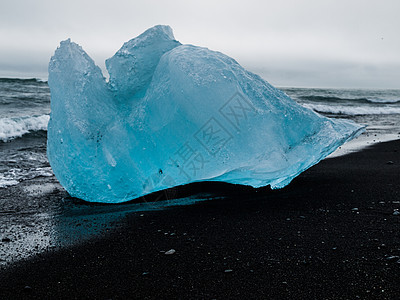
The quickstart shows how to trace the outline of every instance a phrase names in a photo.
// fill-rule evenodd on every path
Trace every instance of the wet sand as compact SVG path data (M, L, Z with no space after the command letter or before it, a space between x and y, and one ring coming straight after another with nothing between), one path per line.
M135 212L126 208L133 204L122 206L86 206L85 210L108 211L112 214L119 210L125 211L112 221L113 226L106 227L98 234L75 244L52 247L29 258L3 267L0 272L0 299L24 298L29 299L121 299L142 298L155 299L180 298L223 299L227 298L314 299L396 299L400 293L400 229L400 180L400 140L373 145L364 150L343 156L326 159L302 174L284 189L272 191L268 188L254 189L247 187L216 183L193 184L166 192L169 198L208 193L213 200L157 211ZM72 224L77 227L91 220L87 211L84 218ZM165 192L147 197L146 201L165 198ZM13 241L5 240L0 243L1 248ZM63 197L62 192L55 191L53 197ZM172 249L176 251L172 254L165 253Z

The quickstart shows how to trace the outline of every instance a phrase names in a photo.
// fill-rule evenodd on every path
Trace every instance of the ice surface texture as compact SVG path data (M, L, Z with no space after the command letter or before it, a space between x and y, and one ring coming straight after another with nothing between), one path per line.
M167 26L155 26L127 43L111 58L105 62L110 76L109 83L105 80L100 69L81 47L69 40L63 41L51 59L49 66L49 82L51 93L51 116L48 128L48 158L55 174L60 182L72 196L89 201L115 203L126 201L160 190L197 181L221 181L258 187L269 185L273 188L281 188L290 183L292 179L334 151L337 147L358 135L363 127L345 120L329 119L299 105L282 92L269 84L260 77L244 69L233 59L219 52L191 45L183 45L175 40L171 28Z

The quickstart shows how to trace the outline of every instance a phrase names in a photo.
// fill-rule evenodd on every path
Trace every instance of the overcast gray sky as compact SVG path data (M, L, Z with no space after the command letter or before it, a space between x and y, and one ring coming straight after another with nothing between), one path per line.
M69 38L81 45L104 71L104 59L111 57L127 40L135 37L153 25L166 24L173 28L176 39L182 43L203 46L222 52L234 58L244 67L260 75L272 84L280 86L334 87L400 88L400 1L396 0L297 0L255 1L251 0L235 1L201 0L141 1L115 0L111 1L99 0L95 1L73 0L64 1L44 0L0 0L0 77L34 77L47 78L47 63L60 41Z

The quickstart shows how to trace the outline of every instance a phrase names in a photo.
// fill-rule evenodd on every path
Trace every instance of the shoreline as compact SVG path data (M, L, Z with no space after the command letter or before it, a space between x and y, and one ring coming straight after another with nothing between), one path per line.
M366 130L362 134L355 138L347 142L325 158L326 159L338 157L353 153L362 151L380 143L391 142L395 141L400 139L400 132L396 133L376 133L370 128L366 126Z
M285 189L273 190L267 188L253 189L249 187L215 183L191 184L178 189L177 193L183 195L198 194L213 200L161 210L135 212L123 206L113 206L87 205L77 210L78 205L64 204L64 215L73 226L61 234L67 237L81 231L85 224L100 231L79 243L50 248L28 259L0 269L0 298L114 298L227 298L251 297L290 298L369 298L394 299L400 292L398 277L400 273L400 238L399 234L400 216L395 213L400 207L400 139L389 142L380 142L361 150L334 157L329 157L298 176ZM65 196L61 191L54 191L54 198ZM58 229L65 227L58 219ZM166 255L171 248L175 253Z

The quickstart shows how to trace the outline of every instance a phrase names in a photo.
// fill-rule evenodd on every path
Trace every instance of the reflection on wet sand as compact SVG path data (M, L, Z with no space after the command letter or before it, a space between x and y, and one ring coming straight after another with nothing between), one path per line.
M70 197L57 182L55 178L51 180L42 178L25 181L15 186L0 191L0 232L1 241L0 246L0 266L6 267L11 264L44 252L66 247L73 246L99 235L103 235L123 224L124 217L128 214L137 213L137 217L141 217L140 212L162 209L174 206L191 204L210 199L205 194L174 199L175 194L170 191L164 191L125 204L111 205L87 203Z

